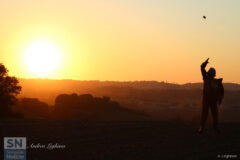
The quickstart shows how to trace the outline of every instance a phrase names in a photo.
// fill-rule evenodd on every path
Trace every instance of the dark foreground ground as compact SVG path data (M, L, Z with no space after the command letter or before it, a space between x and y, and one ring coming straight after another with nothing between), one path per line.
M180 122L143 121L107 122L67 121L41 120L0 120L1 150L0 159L3 159L3 137L13 137L20 136L27 137L27 160L78 160L93 159L110 160L114 159L127 160L144 159L148 160L169 159L182 159L186 160L209 159L227 159L226 156L232 156L236 158L228 158L229 159L240 159L240 123L225 123L221 124L222 133L218 135L213 132L211 128L206 131L204 135L198 135L196 131L198 127L194 125L185 124ZM50 150L46 148L42 148L34 149L30 147L32 143L36 144L47 145L51 143L55 144L66 145L66 149L56 149Z

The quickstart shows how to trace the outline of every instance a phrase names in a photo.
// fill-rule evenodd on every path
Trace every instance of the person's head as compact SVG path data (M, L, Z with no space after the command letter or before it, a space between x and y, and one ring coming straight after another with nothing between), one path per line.
M208 71L208 75L212 78L214 78L216 75L216 70L214 68L210 68Z

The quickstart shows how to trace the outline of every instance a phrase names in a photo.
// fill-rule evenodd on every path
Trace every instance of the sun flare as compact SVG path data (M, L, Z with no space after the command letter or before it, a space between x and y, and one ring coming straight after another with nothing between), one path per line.
M48 41L46 41L40 40L42 41L37 41L32 43L25 49L24 54L24 61L28 70L33 74L38 77L45 78L57 69L57 68L60 64L61 58L61 53L59 49L55 44Z

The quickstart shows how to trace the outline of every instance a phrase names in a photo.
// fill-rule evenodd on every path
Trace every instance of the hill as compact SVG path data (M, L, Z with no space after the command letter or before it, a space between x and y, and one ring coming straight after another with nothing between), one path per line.
M40 101L48 103L50 106L54 105L56 97L61 94L70 94L75 93L80 95L85 94L90 94L96 97L111 97L112 100L117 102L122 106L128 109L133 110L139 113L144 113L146 114L154 119L163 120L176 119L186 121L200 120L202 93L202 84L200 83L185 84L181 85L162 82L150 81L122 82L117 82L85 81L61 80L21 79L20 82L23 88L19 97L22 98L26 97L29 98L38 98ZM225 90L225 97L222 104L219 108L221 121L240 121L240 117L238 116L240 113L240 84L226 83L224 84Z
M165 82L149 81L131 81L127 82L109 81L88 81L66 80L61 80L39 79L20 79L20 84L22 87L22 91L19 97L35 97L41 100L50 104L53 104L55 99L58 94L66 93L68 94L75 93L84 94L88 93L92 94L93 92L97 93L97 92L105 89L106 88L118 88L120 91L122 87L123 88L141 90L188 90L197 89L202 90L202 83L190 83L179 85L181 84L174 84ZM240 91L240 84L230 83L224 83L225 89L229 91ZM111 95L106 95L111 97Z

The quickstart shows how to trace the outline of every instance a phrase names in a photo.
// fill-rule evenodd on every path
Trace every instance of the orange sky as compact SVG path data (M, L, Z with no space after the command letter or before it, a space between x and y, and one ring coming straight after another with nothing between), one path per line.
M53 42L61 52L62 56L62 62L55 71L44 78L65 79L90 80L117 80L121 81L136 80L152 80L174 82L178 83L197 82L201 81L200 68L200 63L210 56L210 66L216 68L218 77L223 77L225 82L235 82L240 83L240 66L239 59L240 47L239 43L240 31L240 12L238 8L240 4L238 0L227 1L221 0L212 0L182 1L172 0L167 2L152 0L147 1L131 0L127 1L107 0L100 1L52 0L33 1L31 0L13 0L9 1L0 1L0 54L0 62L4 63L9 70L11 75L23 78L37 78L38 76L30 73L23 59L24 51L32 42L40 40L45 40ZM207 16L206 20L202 19L203 14Z

